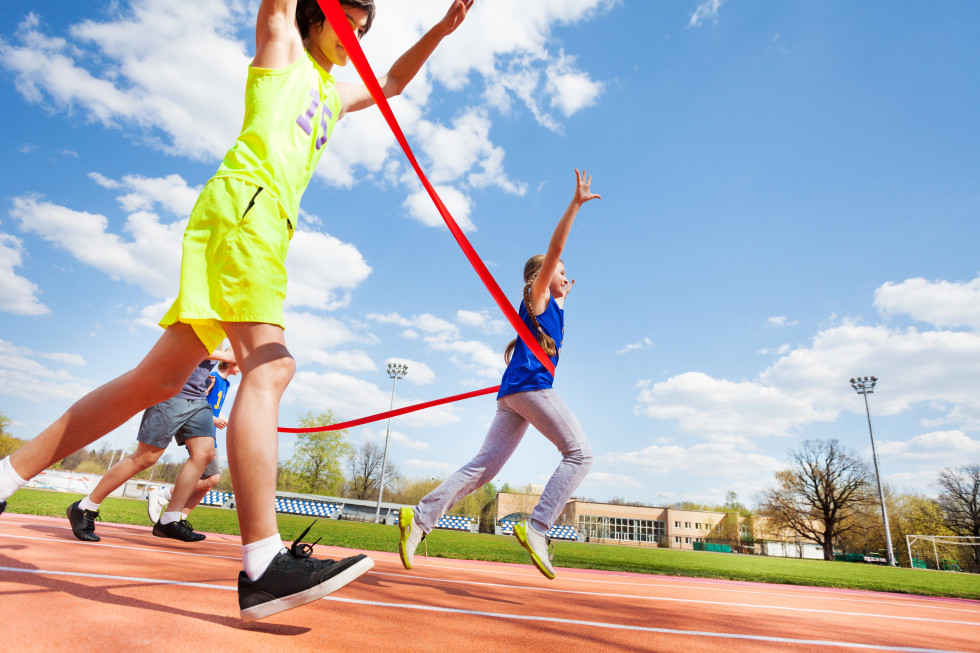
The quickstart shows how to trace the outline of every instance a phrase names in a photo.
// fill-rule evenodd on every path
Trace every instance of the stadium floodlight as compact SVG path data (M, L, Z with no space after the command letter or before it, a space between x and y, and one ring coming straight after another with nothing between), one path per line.
M892 545L889 525L881 481L880 477L878 457L876 453L867 395L873 393L878 378L874 376L858 376L849 380L854 390L864 397L875 472L885 533L888 566L896 566Z
M386 474L386 462L388 446L390 434L390 427L391 417L389 416L387 422L387 426L383 458L379 486L379 493L376 510L376 515L375 522L380 524L380 513ZM389 410L393 410L393 404L397 380L404 378L407 374L408 364L400 363L393 363L389 362L387 365L387 372L389 377L393 380L390 406Z

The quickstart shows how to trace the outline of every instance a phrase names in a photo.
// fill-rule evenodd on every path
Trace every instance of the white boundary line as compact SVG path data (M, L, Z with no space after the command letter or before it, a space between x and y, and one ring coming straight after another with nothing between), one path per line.
M452 580L418 576L411 576L417 580L426 580L442 583L475 585L518 590L573 594L602 597L678 603L688 603L779 611L788 611L860 617L872 619L892 619L943 624L950 624L980 627L980 621L973 622L940 620L931 618L867 613L860 613L814 608L805 608L770 605L712 601L697 599L671 598L652 596L640 596L629 594L602 593L554 588L505 585L484 582ZM372 571L368 575L392 576L408 578L404 575Z
M781 643L810 646L831 646L843 648L869 649L887 651L904 651L914 653L969 653L942 649L901 647L825 640L809 640L756 635L702 631L693 631L549 617L510 614L411 604L371 601L328 596L324 600L365 606L446 613L506 620L541 622L653 633L691 637L700 637ZM235 587L210 584L163 580L147 578L86 573L0 567L0 572L77 577L182 586L227 591L234 591Z

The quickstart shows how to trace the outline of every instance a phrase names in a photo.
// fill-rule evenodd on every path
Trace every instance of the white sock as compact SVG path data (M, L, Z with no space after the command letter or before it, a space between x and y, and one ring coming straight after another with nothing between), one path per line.
M86 510L98 512L100 504L92 502L88 496L79 501L79 508Z
M164 525L172 522L181 520L183 516L182 512L164 512L160 518L160 523Z
M242 554L243 570L252 582L262 576L274 558L281 552L286 551L282 543L281 537L278 533L270 537L242 546Z
M4 501L8 498L18 489L28 482L21 478L13 468L10 462L10 457L8 456L0 460L0 501Z

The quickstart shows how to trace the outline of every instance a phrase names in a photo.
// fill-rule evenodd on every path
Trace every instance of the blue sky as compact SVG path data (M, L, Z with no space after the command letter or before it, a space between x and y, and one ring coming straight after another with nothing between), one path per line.
M588 168L603 199L583 206L563 257L576 288L566 303L566 336L556 387L583 423L597 461L578 494L603 501L614 496L660 504L683 500L720 503L731 489L748 503L804 438L835 438L866 456L870 451L863 403L846 381L858 373L881 378L870 404L885 481L898 490L930 491L938 468L980 461L980 127L976 119L980 73L980 6L975 3L541 0L477 0L465 24L441 46L394 110L430 178L505 292L517 302L524 259L543 249L574 188L574 167ZM31 438L84 392L133 366L161 333L155 325L177 289L180 236L198 191L238 132L257 1L221 0L41 4L9 0L0 7L0 97L7 126L0 138L0 411L12 418L14 435ZM384 364L397 359L410 367L395 404L421 402L498 383L510 330L429 203L376 109L348 116L340 123L303 202L300 229L291 245L286 339L300 366L280 412L280 424L293 427L298 413L331 409L344 420L387 410L391 387ZM396 418L390 455L406 477L446 475L477 451L495 409L492 396ZM361 45L379 73L449 6L447 0L378 0L378 20ZM499 477L512 484L543 483L559 461L553 447L532 430ZM384 438L384 422L352 430L353 443ZM136 420L106 437L118 446L133 436ZM280 456L290 457L294 439L281 436ZM353 67L334 73L352 81Z

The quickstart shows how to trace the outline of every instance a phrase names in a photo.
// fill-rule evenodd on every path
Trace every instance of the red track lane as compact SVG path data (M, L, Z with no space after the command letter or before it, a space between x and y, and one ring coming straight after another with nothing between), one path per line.
M453 648L495 651L559 650L594 651L817 651L893 650L980 651L980 602L856 591L561 569L557 580L549 582L529 566L416 557L415 569L406 573L395 554L368 552L377 564L371 572L327 599L249 625L240 622L234 588L239 567L239 538L212 534L204 543L188 544L152 537L149 527L98 523L102 543L84 543L73 538L66 520L6 513L0 516L0 600L4 648L15 651L122 650L151 647L166 651L202 650L349 651L432 651ZM354 551L317 545L315 554L324 557L344 557Z

